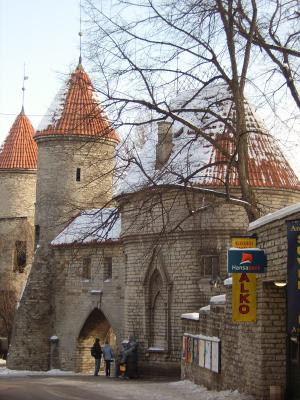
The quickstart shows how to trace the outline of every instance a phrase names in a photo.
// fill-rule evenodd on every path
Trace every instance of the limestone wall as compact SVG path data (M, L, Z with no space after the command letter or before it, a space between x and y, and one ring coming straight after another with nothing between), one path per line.
M24 217L22 218L0 218L0 284L1 290L14 290L19 298L23 288L24 287L30 271L33 253L33 221ZM23 271L17 268L16 257L16 241L21 241L26 242L26 264Z
M0 170L0 218L5 218L28 217L33 218L34 214L34 207L36 191L36 171L11 171Z
M65 138L55 137L53 138L38 138L38 170L37 179L36 224L40 226L40 243L48 243L58 234L72 217L76 215L83 209L102 207L112 198L112 172L114 165L114 143L102 140L92 140L70 137ZM78 167L80 171L80 181L76 181Z
M287 253L286 220L300 219L300 213L295 213L289 217L282 218L250 232L257 234L257 246L263 248L267 254L268 264L267 273L257 275L257 321L253 323L232 323L231 298L231 287L227 288L223 287L223 291L226 295L226 306L221 309L217 307L211 307L210 313L200 313L200 322L183 320L182 332L198 333L219 337L221 341L221 373L217 374L195 365L182 362L182 376L209 387L219 389L235 389L252 394L258 399L269 399L270 386L280 386L283 394L286 386L286 298L284 288L277 288L272 282L286 280L287 268Z
M64 370L83 371L89 371L93 361L90 356L90 350L94 337L89 337L83 342L79 342L81 331L90 314L96 309L100 310L117 336L117 345L123 338L124 266L124 257L120 244L104 246L81 246L74 248L55 248L45 256L44 250L39 255L40 247L37 251L37 255L18 311L8 363L9 368L16 369L45 370L52 368L60 368ZM112 280L103 280L104 257L112 257ZM89 279L82 276L83 260L86 256L91 258L91 275ZM58 337L58 344L51 344L50 339L53 335ZM49 358L51 353L56 354L54 359ZM100 332L96 331L101 337Z
M82 351L78 353L79 340L83 328L89 316L95 309L100 310L104 318L102 324L106 323L108 328L112 329L117 338L118 346L123 339L124 303L124 255L120 244L113 245L83 246L72 249L57 248L54 255L55 275L53 286L53 293L55 311L53 327L53 331L49 333L50 336L55 335L59 337L59 367L64 370L73 370L80 371L89 369L90 363L94 364L90 354L90 349L96 336L101 338L101 345L106 337L102 337L101 320L99 326L95 325L94 330L87 332L82 343L86 348L86 359L82 360ZM91 257L91 273L90 280L82 276L83 257ZM112 257L112 279L105 279L104 273L104 257Z
M235 205L220 203L220 199L211 195L172 189L170 190L139 193L120 202L122 213L122 234L127 261L126 269L125 310L125 333L135 335L140 342L142 367L146 369L150 368L158 370L158 368L176 371L180 362L181 342L181 329L180 314L197 311L201 306L207 305L211 295L220 293L220 289L213 289L208 279L203 279L201 272L201 254L216 254L219 258L219 277L221 282L227 275L227 250L230 245L230 237L247 233L248 222L243 208ZM165 342L164 351L151 351L151 314L149 300L147 276L153 272L155 262L158 267L162 264L165 272L165 327ZM300 198L299 193L268 190L259 190L258 195L266 213ZM207 205L213 205L202 212L196 211ZM239 337L239 332L233 326L234 336ZM212 331L218 321L218 316L212 325ZM244 385L251 387L253 381ZM249 347L253 340L253 336L249 341ZM231 359L229 365L235 365Z

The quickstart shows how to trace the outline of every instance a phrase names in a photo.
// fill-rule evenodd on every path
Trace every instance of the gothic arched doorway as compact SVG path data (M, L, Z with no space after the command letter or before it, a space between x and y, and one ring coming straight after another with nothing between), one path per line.
M94 309L90 314L84 324L79 334L77 342L77 346L76 369L77 372L93 372L94 368L94 359L91 355L90 350L94 342L95 338L99 338L102 347L107 340L114 349L116 346L116 336L109 322L103 313L98 309Z

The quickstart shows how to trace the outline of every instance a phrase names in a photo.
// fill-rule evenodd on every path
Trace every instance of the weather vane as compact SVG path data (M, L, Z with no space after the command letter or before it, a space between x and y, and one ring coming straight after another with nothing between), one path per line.
M26 76L25 69L25 62L24 65L23 78L22 93L23 91L22 98L22 112L24 112L24 108L25 92L25 81L28 80L28 76Z
M81 0L80 1L80 30L78 34L80 39L80 49L79 64L83 63L82 62L82 54L81 56L82 48L82 35L83 35L82 31L81 27L82 29L82 19L81 10L82 6L81 4Z

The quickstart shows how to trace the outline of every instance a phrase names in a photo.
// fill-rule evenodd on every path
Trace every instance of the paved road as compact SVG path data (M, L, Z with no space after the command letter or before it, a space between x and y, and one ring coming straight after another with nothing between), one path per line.
M151 400L155 399L160 400L171 400L184 399L180 394L177 398L178 393L176 389L170 392L168 388L169 379L156 379L146 380L142 379L134 380L124 380L116 378L107 378L104 376L97 377L85 375L74 375L68 376L47 376L43 375L11 376L0 376L0 400Z
M107 378L103 377L39 377L33 376L35 377L0 377L0 400L97 400L115 400L110 395L106 389L104 395L99 384ZM107 386L105 381L102 386Z

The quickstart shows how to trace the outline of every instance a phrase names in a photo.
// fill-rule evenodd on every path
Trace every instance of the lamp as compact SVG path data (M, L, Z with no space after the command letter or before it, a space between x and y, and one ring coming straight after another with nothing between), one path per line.
M287 285L287 282L285 281L275 281L273 282L276 287L281 287L279 288L284 287Z

